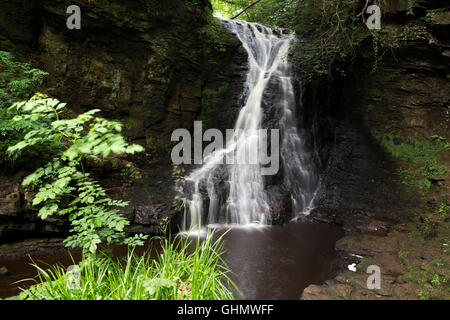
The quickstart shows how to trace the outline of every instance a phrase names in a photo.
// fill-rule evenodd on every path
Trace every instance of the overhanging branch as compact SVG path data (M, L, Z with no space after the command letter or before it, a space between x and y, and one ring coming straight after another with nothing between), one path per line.
M230 19L235 19L237 18L255 5L261 1L262 0L258 0L254 1L254 2L250 4L242 10L237 14Z

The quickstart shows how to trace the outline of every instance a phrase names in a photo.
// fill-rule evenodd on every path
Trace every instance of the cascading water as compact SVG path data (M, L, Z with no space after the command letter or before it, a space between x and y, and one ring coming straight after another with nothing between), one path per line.
M271 119L274 128L279 129L281 134L280 149L282 178L280 182L291 196L293 214L305 212L311 208L318 185L318 179L314 172L310 154L305 150L304 143L297 127L296 112L296 99L290 65L287 60L290 45L294 38L294 34L285 34L281 31L257 24L231 20L222 23L238 37L248 54L248 73L243 93L245 104L238 115L233 136L227 140L227 147L204 159L204 165L191 173L186 179L186 183L192 189L183 191L191 194L191 199L186 200L186 208L183 226L185 230L194 225L203 224L237 224L242 225L254 223L263 225L271 222L271 210L266 180L262 173L261 163L247 164L227 164L226 158L232 153L238 158L247 155L253 147L261 141L261 130L264 125L265 112L264 107L269 101L272 108L276 108L277 119ZM266 97L268 91L273 91Z

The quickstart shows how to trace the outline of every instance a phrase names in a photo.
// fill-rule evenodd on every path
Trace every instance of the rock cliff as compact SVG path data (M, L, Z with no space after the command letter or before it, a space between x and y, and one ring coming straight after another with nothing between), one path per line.
M50 94L69 104L77 112L96 108L103 109L102 116L111 119L119 119L125 126L125 135L147 147L147 158L140 160L141 169L149 174L143 174L144 178L136 187L120 181L108 186L117 196L129 199L135 206L128 208L130 218L139 225L152 226L149 230L157 231L158 223L164 216L157 212L168 210L173 199L171 169L159 170L153 162L158 159L161 166L169 165L167 155L170 150L170 135L175 128L192 129L195 118L204 121L205 126L223 128L229 128L234 121L244 79L246 55L237 38L226 32L212 16L211 6L208 0L177 0L173 1L143 0L132 1L120 0L41 1L25 0L12 1L0 0L0 50L10 51L49 73L45 84ZM9 186L1 189L0 212L0 237L31 235L65 231L62 222L38 221L28 204L25 191L19 185L26 172L20 174L2 172L0 179L2 185ZM75 4L81 8L81 30L69 30L66 25L68 7ZM99 178L107 180L110 174L104 173ZM155 196L148 200L148 191Z
M318 207L332 208L331 212L353 211L357 216L366 215L397 219L402 217L402 186L394 170L398 168L382 147L378 138L387 135L393 137L396 144L417 139L432 141L434 136L449 139L450 99L450 66L449 41L450 29L449 10L442 1L387 1L382 9L383 14L381 30L376 32L375 41L368 39L359 46L354 65L348 73L336 72L331 80L321 79L306 86L305 121L315 136L315 143L323 178L323 189L318 198Z

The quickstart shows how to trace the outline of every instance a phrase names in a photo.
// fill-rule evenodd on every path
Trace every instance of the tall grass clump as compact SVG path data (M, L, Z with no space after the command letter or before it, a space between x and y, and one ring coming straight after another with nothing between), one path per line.
M206 239L201 241L198 237L194 242L186 238L178 237L172 241L171 239L161 239L162 250L158 253L155 259L151 258L149 253L138 257L131 248L126 258L117 259L106 253L86 254L79 265L79 282L75 288L68 285L71 275L61 266L51 266L47 270L33 263L39 274L34 280L37 284L26 289L19 295L18 299L37 300L218 300L233 299L234 295L230 288L237 288L228 276L230 271L221 257L223 253L223 235L214 241L213 232L208 232Z

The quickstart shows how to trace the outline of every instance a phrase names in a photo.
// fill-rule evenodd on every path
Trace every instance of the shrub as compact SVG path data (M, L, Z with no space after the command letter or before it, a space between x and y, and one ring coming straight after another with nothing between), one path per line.
M79 246L91 252L95 252L99 243L126 243L131 245L142 244L143 235L132 238L125 238L124 227L130 223L114 208L127 206L127 202L110 199L103 188L85 170L85 162L88 158L98 162L112 154L130 154L143 151L142 147L138 145L128 144L120 133L123 126L119 123L94 116L101 110L94 110L84 113L73 119L64 119L63 115L66 104L42 94L37 94L28 101L16 103L11 107L17 115L13 119L13 124L20 125L29 122L37 122L41 125L29 130L20 142L8 148L7 153L11 156L19 156L23 150L32 147L40 147L51 146L53 159L23 180L23 185L30 185L38 189L33 201L33 206L40 206L39 215L43 220L52 215L68 215L72 225L73 234L64 241L68 246L75 247Z

